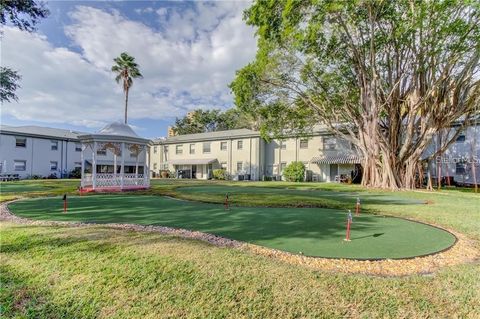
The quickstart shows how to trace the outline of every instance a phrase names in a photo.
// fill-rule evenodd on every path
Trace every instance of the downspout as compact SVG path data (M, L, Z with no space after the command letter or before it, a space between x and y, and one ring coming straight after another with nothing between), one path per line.
M64 146L63 148L64 143L63 142L65 141L61 140L60 139L61 145L61 150L60 167L60 178L63 178L63 154Z
M66 140L65 149L65 170L67 176L68 173L68 140Z
M249 170L250 180L252 177L251 173L252 159L252 138L250 138L250 144L249 148L250 146L249 155L250 160L249 166Z
M33 161L34 147L34 143L35 139L33 138L31 138L32 143L30 144L32 144L31 157L31 164L30 175L33 175Z

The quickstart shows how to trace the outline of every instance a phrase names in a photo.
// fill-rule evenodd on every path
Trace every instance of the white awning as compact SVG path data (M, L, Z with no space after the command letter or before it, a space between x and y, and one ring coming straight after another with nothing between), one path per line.
M168 162L171 164L174 165L197 165L210 164L218 160L215 158L206 158L204 159L174 159Z
M361 156L350 154L346 154L348 155L322 155L313 157L310 162L312 163L323 164L360 164L362 160Z

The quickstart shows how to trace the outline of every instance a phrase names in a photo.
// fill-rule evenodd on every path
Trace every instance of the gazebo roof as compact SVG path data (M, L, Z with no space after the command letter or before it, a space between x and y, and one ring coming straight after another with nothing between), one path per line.
M129 125L122 123L118 122L114 122L107 125L103 128L97 133L81 135L79 137L80 140L86 142L94 140L103 141L120 141L140 143L145 144L149 144L150 140L141 137L137 135L133 129Z
M107 125L96 134L99 134L106 135L125 136L138 138L139 137L133 130L129 125L118 122L114 122Z

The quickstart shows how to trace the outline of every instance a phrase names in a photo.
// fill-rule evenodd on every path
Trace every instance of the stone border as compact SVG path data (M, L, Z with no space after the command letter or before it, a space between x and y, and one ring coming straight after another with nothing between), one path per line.
M306 266L311 269L335 273L360 274L387 277L398 277L418 274L422 275L431 274L443 267L476 262L480 261L480 250L476 248L476 242L462 234L448 229L457 239L456 243L443 251L425 256L403 259L362 260L325 258L304 256L239 241L197 231L161 226L147 226L132 224L120 224L116 223L102 224L74 222L48 221L33 220L16 216L8 209L8 204L21 199L0 203L0 221L8 221L20 224L48 226L87 227L92 225L127 230L154 232L207 242L218 247L229 247L279 260L289 264ZM434 225L427 225L443 229Z

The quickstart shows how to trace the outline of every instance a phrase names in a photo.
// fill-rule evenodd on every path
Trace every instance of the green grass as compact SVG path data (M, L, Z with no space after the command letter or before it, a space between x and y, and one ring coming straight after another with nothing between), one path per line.
M70 197L68 214L62 213L62 197L34 199L18 201L9 205L10 209L18 216L41 220L52 220L103 223L128 223L146 225L158 225L195 230L285 251L319 257L374 259L379 258L405 258L429 254L449 247L454 243L455 237L447 232L427 225L396 218L364 214L354 218L351 235L352 242L344 243L346 215L345 211L332 209L316 208L289 208L243 207L232 206L226 211L222 205L185 201L158 196L138 195L98 195L100 196Z
M2 318L20 317L25 318L340 318L351 317L376 318L447 318L451 317L474 318L480 305L480 267L473 265L458 266L445 269L431 277L414 276L402 278L377 278L358 275L348 275L312 271L301 266L293 266L268 258L226 248L219 248L200 242L157 234L116 230L95 226L79 228L13 225L3 223L1 230L2 235L0 300L2 307Z
M382 278L315 271L233 249L215 247L205 243L157 234L108 229L100 226L90 226L79 228L61 227L29 226L2 222L0 226L1 243L0 256L0 301L3 318L257 318L343 318L348 317L371 318L477 318L480 307L480 268L478 263L447 267L430 276L411 276L399 278ZM467 234L479 248L480 232L480 195L461 190L444 190L439 192L400 192L392 194L397 198L426 202L430 204L405 203L397 205L381 202L363 204L366 210L434 223ZM390 192L362 189L358 186L304 183L298 184L277 182L257 183L215 183L215 185L282 188L314 189L335 192L356 192L364 195L392 196ZM304 205L318 205L323 203L320 196L301 197L280 193L236 195L233 201L238 204L249 204L249 199L256 201L255 205L272 206L280 201L289 202L301 201ZM153 187L146 194L167 194L185 197L201 196L206 201L223 201L222 194L179 194L177 188L213 184L200 181L152 181ZM73 193L79 182L56 181L54 187L30 193L13 194L18 197L57 196L67 189ZM350 206L355 197L346 202L339 198L329 198L338 207Z

